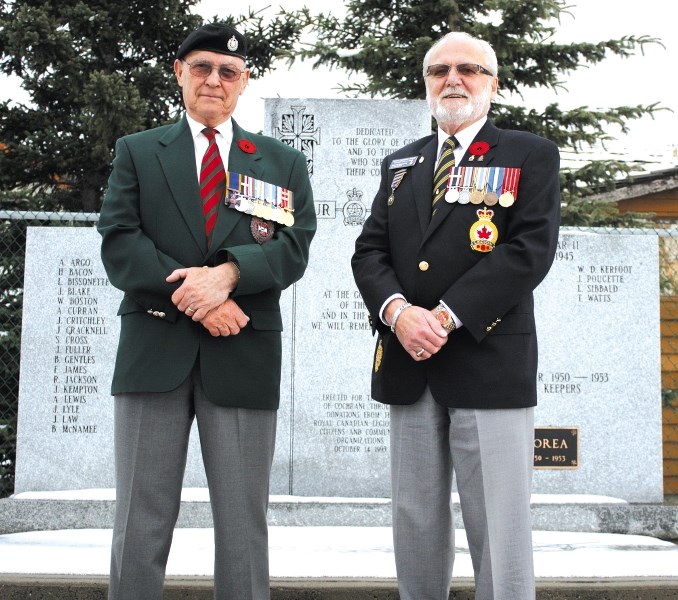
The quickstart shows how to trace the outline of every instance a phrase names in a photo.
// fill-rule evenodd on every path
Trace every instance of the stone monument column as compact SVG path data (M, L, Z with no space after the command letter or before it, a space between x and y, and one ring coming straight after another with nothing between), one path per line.
M409 142L431 133L430 113L425 101L293 99L268 99L265 104L265 132L305 153L314 196L319 228L311 247L309 267L303 279L286 293L284 308L284 347L288 365L283 367L282 403L272 485L272 493L310 496L390 497L388 450L389 438L389 408L370 400L370 368L374 343L364 304L353 280L350 263L355 241L368 214L380 180L380 169L383 158Z

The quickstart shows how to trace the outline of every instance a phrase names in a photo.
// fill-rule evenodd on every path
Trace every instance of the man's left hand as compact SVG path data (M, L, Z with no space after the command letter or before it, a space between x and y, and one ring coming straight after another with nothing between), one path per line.
M213 267L194 267L178 269L172 272L165 280L170 283L178 281L183 279L183 283L172 295L172 301L179 310L184 313L194 321L201 321L205 318L209 311L221 305L229 298L230 294L236 287L238 280L238 268L232 263L226 263Z
M237 335L246 326L250 319L240 308L234 300L230 298L221 305L210 311L202 321L202 325L207 328L211 335L216 337L221 336Z

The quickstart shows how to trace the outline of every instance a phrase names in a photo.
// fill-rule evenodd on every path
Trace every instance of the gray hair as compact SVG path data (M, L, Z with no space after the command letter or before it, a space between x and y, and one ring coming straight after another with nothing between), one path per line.
M466 32L453 31L448 33L433 44L424 56L423 63L423 75L425 78L431 55L438 46L451 40L460 38L472 41L480 48L484 55L487 64L483 65L496 75L498 71L498 64L495 51L489 43Z

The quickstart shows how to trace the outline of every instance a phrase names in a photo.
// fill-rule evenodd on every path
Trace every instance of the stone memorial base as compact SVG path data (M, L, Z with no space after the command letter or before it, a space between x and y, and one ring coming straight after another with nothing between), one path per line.
M658 503L630 503L613 497L586 495L565 495L533 494L532 499L533 530L646 535L662 539L678 541L678 506ZM0 501L0 535L17 532L66 529L108 529L112 527L114 512L114 489L59 492L25 492ZM391 523L391 499L342 498L283 496L270 496L269 524L273 526L324 526L389 527ZM207 488L184 488L177 528L209 528L213 526ZM457 497L453 494L456 527L464 527Z

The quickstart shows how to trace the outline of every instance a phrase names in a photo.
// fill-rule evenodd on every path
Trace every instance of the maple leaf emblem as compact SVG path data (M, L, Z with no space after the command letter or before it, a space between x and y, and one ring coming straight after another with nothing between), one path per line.
M492 234L491 230L488 230L486 226L483 226L482 229L477 229L478 238L483 239L487 239L491 238Z

